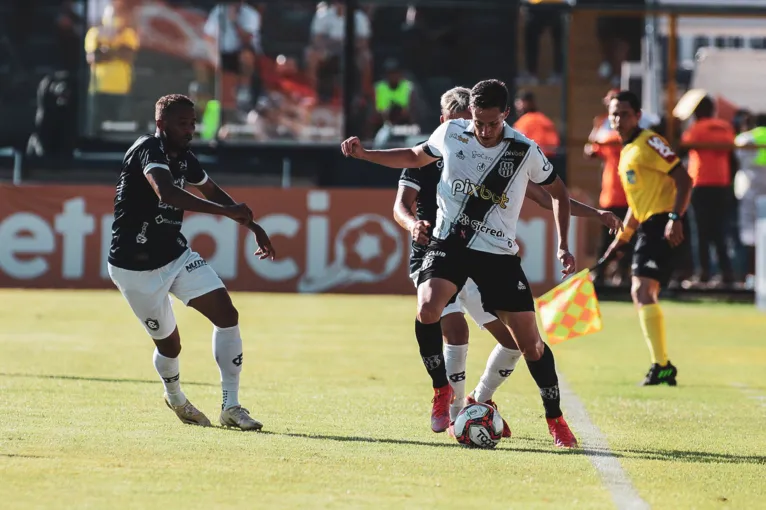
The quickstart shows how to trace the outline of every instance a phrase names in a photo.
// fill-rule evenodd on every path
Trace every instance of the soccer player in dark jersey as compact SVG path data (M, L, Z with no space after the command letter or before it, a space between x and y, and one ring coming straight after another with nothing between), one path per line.
M126 153L116 188L111 246L108 262L109 275L155 343L154 365L164 385L164 401L183 423L210 426L210 420L190 403L180 387L179 369L180 335L171 306L170 293L208 318L214 326L212 338L214 356L220 370L223 400L220 416L220 425L249 430L261 430L262 423L254 419L238 400L239 380L243 359L237 311L222 281L208 263L189 248L181 230L184 211L212 214L230 218L253 232L258 249L255 254L261 258L274 258L275 252L266 233L253 219L252 211L243 203L237 203L208 176L189 148L195 129L196 118L193 102L185 96L174 94L158 99L155 110L156 130L154 135L142 135ZM205 198L200 198L184 190L186 183L195 186Z
M476 388L468 397L468 402L479 401L497 408L492 398L499 386L511 375L521 355L509 331L502 322L482 308L481 298L474 282L469 280L454 302L443 310L441 323L444 342L444 362L429 371L434 387L434 407L432 411L432 423L439 432L439 424L445 421L447 403L438 396L449 391L447 387L438 387L446 378L454 394L454 402L448 407L450 425L466 402L465 396L466 362L469 332L464 313L468 313L481 329L488 330L499 343L490 355L484 372ZM431 227L436 224L437 210L437 186L440 179L443 164L441 160L422 168L404 169L400 178L398 191L394 207L394 219L412 235L412 249L410 261L410 276L416 283L430 237ZM441 123L457 118L470 119L471 115L469 108L470 90L464 87L456 87L444 93L441 98ZM597 218L615 234L621 227L621 220L611 212L592 208L575 200L571 200L572 215ZM529 182L525 196L546 209L552 209L551 198L540 185ZM508 425L504 423L504 438L511 435ZM412 206L416 204L416 211L413 215ZM424 363L429 366L428 360L424 359Z

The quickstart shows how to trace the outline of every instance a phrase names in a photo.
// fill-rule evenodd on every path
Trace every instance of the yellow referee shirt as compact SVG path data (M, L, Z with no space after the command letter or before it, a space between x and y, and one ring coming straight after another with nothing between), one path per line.
M651 130L642 130L634 139L625 144L620 154L619 173L622 184L626 194L628 204L634 216L641 224L653 215L672 212L676 195L676 189L674 180L668 176L669 172L679 164L680 160L670 147L665 139Z
M92 78L89 91L106 94L124 95L129 93L131 89L133 68L132 62L115 58L114 59L102 62L96 62L91 66ZM133 28L121 26L110 30L104 27L93 27L89 29L85 37L84 44L86 53L95 53L101 45L111 49L126 48L136 51L139 47L139 41L137 33Z

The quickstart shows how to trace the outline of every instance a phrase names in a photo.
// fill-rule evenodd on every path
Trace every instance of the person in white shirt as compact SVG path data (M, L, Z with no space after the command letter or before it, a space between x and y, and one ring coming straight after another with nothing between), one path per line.
M261 15L256 9L247 4L245 0L231 3L221 3L212 9L203 28L204 35L217 49L217 53L220 57L219 65L223 72L232 72L238 74L237 104L244 109L248 109L252 102L251 90L257 67L257 55L262 54L261 41ZM209 64L198 65L198 78L201 84L208 84L211 80Z
M328 5L320 5L311 24L311 42L306 51L307 72L315 88L320 85L319 75L322 68L337 66L337 75L340 76L340 65L343 54L343 45L345 33L345 7L344 2L335 0ZM361 76L361 84L364 90L372 90L372 60L369 45L371 34L371 27L370 22L366 14L360 10L356 10L355 15L356 64Z
M347 138L341 145L342 154L393 168L422 168L442 158L443 165L437 192L437 216L431 240L418 276L418 312L414 330L428 371L443 366L441 314L470 278L477 285L484 309L496 316L507 326L525 359L542 397L549 431L557 447L574 448L578 442L563 417L560 405L560 395L553 353L542 340L537 326L534 301L528 281L521 267L515 233L520 211L529 181L542 185L550 195L559 238L557 255L564 268L562 272L565 276L575 272L575 261L567 244L570 215L570 200L568 191L537 144L509 126L505 121L510 112L508 105L509 94L505 84L498 80L486 80L475 84L470 95L471 120L456 119L441 124L426 142L413 148L365 151L358 137ZM435 397L446 410L454 395L445 380L445 389ZM444 417L444 430L449 425L449 412Z

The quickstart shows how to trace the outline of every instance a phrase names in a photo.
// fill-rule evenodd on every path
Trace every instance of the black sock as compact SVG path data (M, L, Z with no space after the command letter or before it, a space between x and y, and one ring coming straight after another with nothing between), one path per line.
M442 344L442 332L440 322L429 324L424 324L416 319L415 328L416 337L419 345L420 354L427 371L433 382L433 388L439 388L448 384Z
M562 416L560 405L560 396L554 358L552 352L546 343L544 346L544 352L541 358L536 361L526 361L528 366L529 371L538 386L545 410L546 418L557 418Z

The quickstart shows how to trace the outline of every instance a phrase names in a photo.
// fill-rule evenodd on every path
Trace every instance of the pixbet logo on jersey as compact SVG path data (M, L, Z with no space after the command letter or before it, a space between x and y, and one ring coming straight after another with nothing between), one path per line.
M655 150L662 158L670 163L672 163L677 157L673 150L658 136L652 136L647 140L647 144Z
M455 195L462 193L468 195L472 195L483 200L491 201L503 209L507 208L509 200L508 196L504 192L501 196L495 193L483 184L480 185L469 180L469 178L461 181L454 181L452 184L452 194Z

